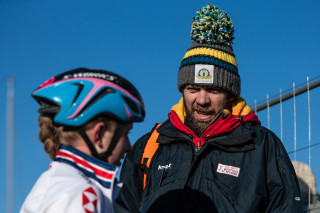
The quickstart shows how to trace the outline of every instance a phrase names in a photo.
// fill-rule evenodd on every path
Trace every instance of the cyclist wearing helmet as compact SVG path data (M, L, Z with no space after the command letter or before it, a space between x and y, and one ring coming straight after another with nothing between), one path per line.
M128 137L128 133L134 122L143 121L145 114L143 101L135 87L125 79L118 75L108 71L100 70L92 70L84 68L79 68L61 74L48 80L31 94L40 105L39 128L40 126L39 138L44 144L44 148L52 160L49 170L43 173L34 186L25 201L21 209L20 213L31 212L82 212L86 213L93 212L114 212L112 204L121 188L121 183L117 182L115 178L121 158L123 158L125 153L132 149Z

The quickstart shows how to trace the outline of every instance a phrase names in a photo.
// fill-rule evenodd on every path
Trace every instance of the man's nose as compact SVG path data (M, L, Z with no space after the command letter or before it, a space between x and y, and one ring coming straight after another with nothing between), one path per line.
M201 89L199 92L196 102L198 103L196 104L202 105L206 105L210 103L210 100L208 96L208 92L205 90Z

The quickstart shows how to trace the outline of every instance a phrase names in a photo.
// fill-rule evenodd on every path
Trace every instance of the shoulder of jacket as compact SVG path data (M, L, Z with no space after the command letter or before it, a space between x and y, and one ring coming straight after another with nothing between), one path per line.
M147 142L151 135L158 123L157 122L149 132L138 139L135 143L132 148L133 148L133 151L137 151L140 152L145 149L143 148L146 146Z
M261 125L253 125L254 130L256 134L264 135L269 138L279 139L278 138L278 136L271 130Z
M129 153L128 153L126 158L132 159L130 160L134 162L134 163L139 164L141 160L144 150L146 146L147 142L151 135L154 129L157 124L155 124L153 128L146 134L141 137L134 143L132 151Z
M255 141L256 144L263 144L271 148L272 147L273 147L278 150L283 150L284 148L283 144L278 136L271 130L265 127L260 125L256 125L255 127L254 125L255 136L256 140Z
M39 178L29 194L26 199L22 207L21 212L44 212L41 210L49 208L50 205L55 205L55 203L60 203L61 206L58 208L63 208L63 206L69 205L74 202L71 200L79 200L79 206L83 205L82 204L82 197L87 195L92 197L96 196L98 200L100 193L98 187L91 182L85 180L85 178L80 178L80 179L76 177L70 178L67 176L56 176L53 174L49 174L46 172Z

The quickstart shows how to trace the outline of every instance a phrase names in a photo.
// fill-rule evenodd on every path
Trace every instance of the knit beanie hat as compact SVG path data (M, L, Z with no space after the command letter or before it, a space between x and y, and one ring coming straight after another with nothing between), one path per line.
M206 5L198 11L193 19L191 29L191 38L193 42L191 46L187 51L181 63L178 75L178 88L181 93L186 84L206 86L213 86L229 92L237 97L240 95L240 77L238 73L238 67L232 47L233 40L234 28L231 18L224 11L213 5Z

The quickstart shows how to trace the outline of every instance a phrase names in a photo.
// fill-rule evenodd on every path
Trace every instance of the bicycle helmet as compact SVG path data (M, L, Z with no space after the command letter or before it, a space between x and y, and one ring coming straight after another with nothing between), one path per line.
M137 90L129 81L118 75L109 71L101 70L95 70L84 68L79 68L65 72L49 79L38 88L32 92L32 97L36 99L40 105L39 113L46 115L51 116L55 125L60 127L60 125L77 129L86 142L92 153L96 158L104 158L112 154L113 149L120 136L121 123L130 122L139 122L144 120L145 114L145 110L142 98ZM109 117L117 121L117 127L114 136L107 152L102 155L97 153L91 142L82 128L87 122L99 116L104 116Z
M93 118L100 115L105 115L114 118L123 122L130 122L143 121L145 114L144 104L139 93L131 83L122 77L109 71L99 70L92 70L84 68L78 68L58 75L48 80L32 93L32 96L41 104L40 113L49 113L54 114L53 123L67 126L78 127L83 125Z

